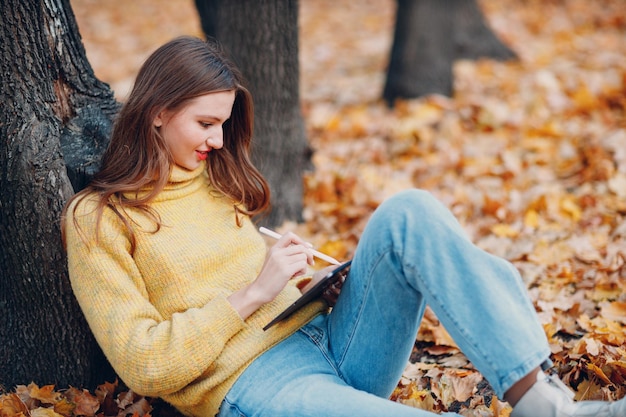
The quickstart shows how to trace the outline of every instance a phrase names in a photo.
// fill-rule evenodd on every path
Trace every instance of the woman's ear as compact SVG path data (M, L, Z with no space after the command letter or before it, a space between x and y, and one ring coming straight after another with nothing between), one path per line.
M164 112L160 112L155 118L153 122L153 125L158 128L162 126L163 123L162 114Z

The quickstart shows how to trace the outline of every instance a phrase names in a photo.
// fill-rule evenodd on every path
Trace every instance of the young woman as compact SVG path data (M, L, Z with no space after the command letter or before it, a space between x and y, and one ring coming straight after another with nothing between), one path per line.
M431 306L460 347L501 396L514 406L513 416L540 417L626 416L626 401L573 403L539 368L548 361L549 347L517 271L508 263L473 246L449 212L425 191L404 191L381 205L370 219L352 261L351 271L330 314L324 301L316 301L264 332L263 326L301 295L299 286L314 258L308 245L293 233L286 234L269 249L249 218L268 209L269 191L266 182L248 159L252 136L252 99L235 67L214 44L183 36L157 49L141 68L133 90L118 117L100 170L89 187L70 200L64 216L64 231L72 287L95 336L120 378L139 394L161 397L189 416L427 416L432 414L388 400L409 357L426 303Z

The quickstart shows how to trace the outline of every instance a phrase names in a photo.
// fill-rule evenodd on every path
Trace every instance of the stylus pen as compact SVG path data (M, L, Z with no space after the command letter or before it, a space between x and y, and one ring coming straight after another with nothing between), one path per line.
M315 250L311 249L312 254L316 257L325 261L331 264L339 265L342 263L337 260L325 254ZM264 227L260 227L259 230L261 233L276 239L279 239L283 236L271 230Z

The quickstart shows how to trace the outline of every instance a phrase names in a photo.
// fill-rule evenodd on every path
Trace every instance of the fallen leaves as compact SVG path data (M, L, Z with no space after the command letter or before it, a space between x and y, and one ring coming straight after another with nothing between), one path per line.
M370 91L383 85L372 76L369 89L358 98L360 83L349 84L342 74L350 73L348 52L337 56L338 61L322 69L303 61L305 114L314 153L315 171L305 178L305 224L297 230L319 245L329 241L338 242L324 248L349 258L371 212L385 198L401 189L417 187L431 191L452 210L475 242L483 248L514 263L522 273L549 340L558 374L575 391L578 399L617 399L626 395L624 372L626 339L626 40L624 36L626 13L620 0L592 3L579 0L531 2L485 0L480 2L495 30L522 58L516 62L462 61L455 64L455 95L451 98L432 96L403 102L390 110ZM432 411L455 410L453 386L464 381L458 363L448 364L449 355L434 355L426 368L411 363L393 398ZM329 29L322 18L329 7L316 15L310 4L303 7L312 14L303 19L302 56L314 61L320 40L316 35L326 31L341 39L355 32L346 16L343 26ZM434 318L426 315L416 343L428 342L440 346L455 346ZM506 407L496 410L476 393L469 397L485 404L467 404L476 415L506 415ZM354 53L371 57L373 72L382 70L387 59L380 51L359 49ZM390 29L384 15L372 38Z
M510 415L511 407L497 398L487 382L480 373L476 371L465 357L457 348L445 347L422 342L418 342L412 356L411 362L406 368L401 380L391 396L392 400L421 409L434 412L455 412L465 416L485 416L506 417Z
M105 383L96 388L95 395L86 390L72 387L58 392L52 384L40 387L33 382L27 386L18 385L13 392L0 395L0 417L125 417L129 415L133 417L150 417L152 408L151 402L147 398L138 395L129 390L121 390L117 383Z

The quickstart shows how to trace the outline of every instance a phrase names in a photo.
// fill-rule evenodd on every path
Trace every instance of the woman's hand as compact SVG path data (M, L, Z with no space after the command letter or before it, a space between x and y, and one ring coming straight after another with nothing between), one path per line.
M283 289L290 279L305 274L309 265L314 265L313 256L311 252L310 245L293 233L287 233L279 239L275 245L270 248L260 274L252 284L255 288L262 295L265 302L272 301Z
M244 320L262 305L273 300L283 289L292 278L305 274L308 266L314 263L310 245L293 233L287 232L269 250L264 264L258 277L249 285L237 292L232 294L228 299Z
M322 294L322 297L330 307L333 307L336 303L345 279L345 275L342 274L339 279L327 287ZM312 288L322 279L337 267L336 265L332 265L315 272L311 280L300 288L302 295Z

